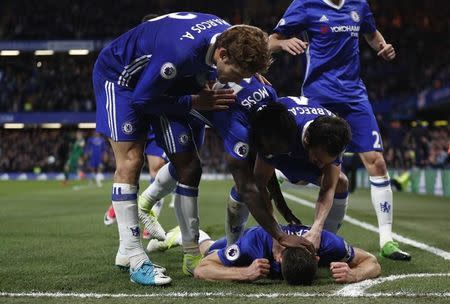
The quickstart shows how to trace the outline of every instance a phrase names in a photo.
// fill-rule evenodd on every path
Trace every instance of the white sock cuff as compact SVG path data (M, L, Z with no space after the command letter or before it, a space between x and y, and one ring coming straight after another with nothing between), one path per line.
M389 174L384 175L386 176L371 176L370 175L369 180L372 186L379 187L383 187L390 186L390 178Z
M122 194L135 194L138 192L138 188L137 185L126 184L122 183L113 183L112 189L113 191L113 193Z
M211 240L211 238L207 233L202 230L199 230L199 238L198 243L199 245L205 241L210 240Z

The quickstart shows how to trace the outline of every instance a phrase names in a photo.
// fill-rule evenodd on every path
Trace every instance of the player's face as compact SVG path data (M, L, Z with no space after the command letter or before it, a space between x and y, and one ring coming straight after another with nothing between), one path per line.
M328 165L333 163L334 162L335 162L337 157L329 155L326 151L319 147L312 147L308 149L308 154L310 162L311 162L321 169Z
M246 73L241 71L239 68L232 64L223 60L225 61L219 61L217 64L218 78L219 82L224 83L232 82L239 83L245 78L248 78L252 76L250 73Z

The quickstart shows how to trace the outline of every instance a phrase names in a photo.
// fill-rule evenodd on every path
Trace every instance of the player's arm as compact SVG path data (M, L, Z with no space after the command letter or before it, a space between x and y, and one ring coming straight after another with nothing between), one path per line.
M286 247L306 247L312 254L315 250L311 242L304 238L287 234L282 231L273 214L267 207L270 203L270 196L267 187L269 181L272 177L274 173L274 167L262 159L261 156L257 155L254 168L254 174L256 182L260 195L260 201L256 200L250 200L248 204L249 209L253 216L262 227L274 238L281 244Z
M228 108L228 105L234 102L235 96L231 90L212 90L206 87L202 91L195 95L173 96L169 96L164 93L175 83L177 73L181 71L186 60L186 55L179 55L170 51L159 55L155 54L141 76L132 96L133 104L144 111L148 114L160 114L162 113L183 115L189 112L192 108L203 111L216 110L223 110Z
M293 55L298 55L304 53L308 45L307 43L295 37L297 35L306 28L308 22L307 13L303 0L294 0L287 9L282 18L275 28L273 34L269 38L269 48L272 53L281 51L285 51Z
M372 12L367 2L363 2L362 21L361 20L360 32L364 35L365 39L372 49L376 51L378 56L380 56L384 59L389 61L395 59L395 50L392 45L387 43L382 35L376 28L374 17Z
M214 252L203 258L198 266L194 269L194 277L201 280L216 281L253 281L267 277L270 271L270 265L268 259L256 259L249 267L228 267L223 264L222 263L217 252Z
M387 43L381 33L377 30L375 32L371 33L364 34L365 39L370 46L373 50L377 51L377 55L388 61L392 60L395 58L396 54L394 47L390 44Z
M377 260L375 256L363 250L358 248L354 248L355 252L354 257L350 263L342 262L332 262L330 265L330 270L333 277L337 283L353 283L368 279L375 278L379 276L381 272L381 267Z
M320 245L321 235L325 221L332 206L336 187L339 179L340 167L335 164L328 164L323 168L322 173L322 177L320 189L317 201L315 207L315 217L313 225L311 227L310 231L305 234L305 237L309 240L314 244L315 248L319 248Z
M299 55L304 53L308 46L308 43L299 39L298 37L287 38L278 33L275 33L269 36L269 48L272 53L280 52L281 51L285 51L293 55Z
M301 221L293 214L290 208L289 208L281 191L279 183L275 173L274 173L270 179L267 187L278 211L289 224L297 224L302 225Z

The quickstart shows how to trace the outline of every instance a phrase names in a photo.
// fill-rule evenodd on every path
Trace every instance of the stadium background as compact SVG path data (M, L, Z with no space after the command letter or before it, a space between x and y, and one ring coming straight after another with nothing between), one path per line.
M163 14L175 11L201 11L217 14L232 23L250 23L270 32L290 2L286 0L240 0L225 1L168 0L150 1L137 0L101 1L2 0L0 4L0 181L0 205L16 202L9 210L19 212L24 201L33 200L33 191L48 187L63 195L60 185L48 182L16 182L14 180L59 179L78 130L88 137L95 121L95 102L92 91L91 70L98 53L105 44L136 24L147 13ZM450 188L450 6L444 1L390 0L369 1L376 18L378 28L397 50L397 58L392 62L383 62L362 40L360 55L362 68L361 73L381 129L387 163L402 190L431 194L419 197L396 193L400 211L408 210L402 201L414 200L414 205L432 218L438 215L444 216L433 230L437 233L448 223ZM267 76L281 96L298 95L302 67L300 59L284 54L278 54ZM213 132L208 131L205 145L200 153L205 173L226 173L220 141ZM75 195L88 200L98 200L99 210L106 206L107 190L88 189L85 193ZM355 195L360 201L367 200L367 220L371 213L367 190L358 190ZM110 150L104 174L109 177L114 168L113 158ZM360 187L368 184L362 169L354 176ZM413 212L407 212L399 222L419 221ZM350 155L347 160L349 169L362 166ZM448 250L449 238L434 242ZM79 176L73 175L73 185L82 186L87 182L77 180ZM5 219L9 216L4 209L2 216L4 227L11 227ZM4 253L12 251L4 242L3 247ZM17 194L25 188L34 190L28 193ZM0 285L0 291L8 290L9 285ZM423 207L431 201L438 206ZM363 243L374 251L375 245ZM217 198L206 195L206 199L217 200ZM68 199L64 195L54 201ZM312 196L308 190L301 195ZM211 230L219 234L217 227ZM115 233L108 231L112 239ZM3 270L2 276L10 273ZM445 197L436 199L433 195Z

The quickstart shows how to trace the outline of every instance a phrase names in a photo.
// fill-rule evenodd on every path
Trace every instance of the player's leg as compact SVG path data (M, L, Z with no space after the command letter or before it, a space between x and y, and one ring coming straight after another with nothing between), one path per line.
M410 260L411 256L400 249L398 243L394 242L392 238L393 206L393 195L390 180L385 161L381 152L375 151L374 151L360 153L361 159L369 174L371 193L372 203L376 213L378 221L380 239L381 255L388 258L396 260Z
M332 206L326 219L324 225L324 229L331 232L336 234L342 224L343 220L345 216L348 203L348 195L349 197L348 188L348 180L345 174L341 172L339 178L336 188Z
M116 216L118 227L120 243L116 261L125 266L129 260L131 281L143 285L158 285L170 283L171 279L157 272L145 253L140 240L140 233L137 208L137 201L138 181L143 162L144 136L142 132L145 127L145 121L130 105L130 92L123 90L114 84L99 77L94 70L94 89L97 105L96 120L98 132L108 137L115 157L116 170L114 175L112 191L112 202Z
M147 140L145 150L145 154L147 157L149 171L151 178L149 186L142 193L139 198L139 207L148 213L152 210L153 215L154 215L158 218L162 205L163 200L159 200L156 202L151 201L151 190L150 188L155 179L157 174L162 167L168 162L164 149L157 144L154 133L151 129L147 136Z
M160 190L158 196L151 199L162 199L162 195L166 195L172 191L173 183L176 180L175 197L175 209L178 223L181 231L184 256L183 257L183 272L188 275L192 275L192 272L201 259L201 257L198 246L199 228L198 208L197 204L198 188L202 172L200 162L196 148L202 144L204 135L204 124L197 124L193 125L183 118L169 117L162 115L156 120L152 120L152 127L155 133L158 144L163 147L170 161L170 163L162 168L158 173L155 181L151 186ZM160 174L163 175L160 180Z
M337 105L328 109L340 115L349 123L352 133L352 140L347 149L347 151L359 153L364 164L369 173L371 184L371 200L377 216L380 234L380 246L382 250L382 255L393 259L410 260L410 255L400 250L398 244L392 241L392 221L393 201L392 190L390 184L390 180L384 159L382 155L383 147L379 130L370 102L366 102L353 103ZM386 250L383 249L386 245Z
M115 223L116 223L116 217L114 209L112 204L111 204L108 209L105 213L104 218L104 224L107 226L109 226Z

